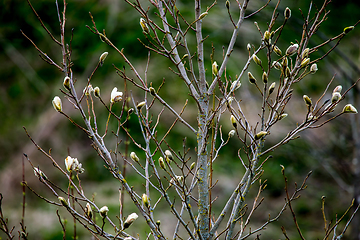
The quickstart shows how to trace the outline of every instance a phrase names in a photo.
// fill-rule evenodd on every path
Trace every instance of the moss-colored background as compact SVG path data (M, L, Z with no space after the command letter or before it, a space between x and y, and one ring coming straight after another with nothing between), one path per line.
M110 177L86 136L53 109L51 101L55 95L61 96L63 74L42 60L36 50L26 38L22 36L20 29L35 42L37 46L59 63L61 59L60 48L49 38L25 0L2 0L0 4L0 191L4 197L2 208L10 226L19 226L21 214L21 181L23 152L27 154L36 166L40 167L53 181L66 188L66 179L53 168L51 162L40 153L26 136L22 127L26 127L37 143L47 151L51 149L52 154L61 166L69 152L80 160L86 170L81 176L83 188L89 195L94 194L98 206L107 205L110 209L109 215L115 223L118 212L118 183ZM308 188L294 205L299 217L299 222L307 239L317 239L323 237L323 222L321 212L321 196L326 196L326 214L335 222L335 213L342 214L350 203L353 195L354 175L354 129L350 123L357 123L355 117L346 115L321 129L302 133L301 138L278 149L264 166L265 172L262 179L267 179L267 187L263 195L266 201L258 210L252 223L254 228L266 221L269 213L276 214L284 202L284 184L280 170L280 164L285 166L290 183L300 183L309 171L313 171ZM79 86L83 86L94 68L102 51L110 52L104 66L98 69L92 80L93 86L100 86L102 99L109 99L111 90L115 85L122 91L124 82L116 73L112 65L122 68L125 64L121 56L88 30L85 25L91 26L90 11L94 17L99 30L105 29L108 36L118 48L122 49L143 77L148 54L137 38L146 41L138 23L140 16L123 1L113 0L94 1L74 0L67 4L66 41L69 42L73 28L72 52L73 70ZM355 28L341 43L337 52L331 53L329 57L318 65L319 71L295 86L293 102L287 111L290 115L271 134L268 145L277 142L304 117L305 111L302 95L306 94L315 100L319 97L329 80L336 75L330 89L340 84L346 89L360 74L352 69L341 54L346 56L359 68L360 31ZM165 84L159 94L180 111L186 99L190 100L183 117L196 127L196 108L182 81L167 69L170 65L168 60L152 53L147 80L157 88L165 77ZM62 239L61 228L55 216L56 207L48 205L28 191L26 195L27 204L25 221L30 239ZM226 197L230 195L242 172L242 167L237 157L240 141L233 140L214 165L215 178L219 180L212 196L220 196L213 208L216 213L223 205ZM203 36L210 35L205 43L207 69L211 68L210 55L212 42L215 47L215 60L221 63L222 47L228 43L232 29L223 1L219 1L204 20ZM344 27L354 25L360 18L360 4L356 1L335 1L327 7L332 11L309 46L315 46L327 38L335 36L342 32ZM257 22L263 31L271 16L274 2L269 7L258 14L246 20L239 35L227 72L234 79L247 59L246 44L250 42L256 46L260 45L260 38L253 22ZM282 20L283 9L288 6L292 9L292 16L283 33L278 45L284 52L290 43L301 39L302 19L299 9L307 13L310 1L284 1L280 5L279 27ZM33 0L32 4L49 30L59 40L59 25L54 1L43 1ZM242 86L237 92L238 98L243 100L243 109L256 122L256 114L253 110L260 106L256 91L245 79ZM275 239L282 238L280 226L285 226L290 236L297 237L290 212L286 211L279 221L273 224L261 235L261 239ZM187 147L191 148L190 155L194 156L195 138L185 126L177 125L166 140L178 151L182 151L183 138L187 137ZM33 189L55 201L50 191L43 186L33 174L30 165L25 162L25 179ZM156 215L163 222L169 237L175 226L165 210ZM128 232L139 233L143 239L148 229L140 218ZM101 104L96 102L99 129L103 130L107 115ZM133 170L128 170L128 180L141 193L144 188ZM163 132L173 123L174 116L165 111L159 133ZM188 10L193 7L192 1L178 1L177 6L185 16L192 17ZM135 115L129 123L131 133L139 140L141 136ZM65 111L75 120L82 120L71 105L63 101ZM137 102L142 101L143 95L138 89L128 85ZM68 219L68 239L71 239L72 221L69 214L63 211L61 216ZM356 102L358 91L350 91L350 97L343 102L351 102L359 109ZM125 216L136 210L126 197ZM263 1L250 1L249 12L260 6ZM79 239L88 239L91 235L79 228ZM223 122L223 134L227 133L231 128L226 118ZM114 148L115 143L110 133L106 140L110 148ZM254 65L249 68L258 79L261 73ZM321 1L313 1L313 10L321 6ZM258 191L253 188L247 203L252 204L251 197ZM110 130L116 130L116 123L113 119L110 123ZM154 107L154 117L162 109L159 105ZM155 17L152 5L149 11L150 16ZM194 51L194 39L190 39L190 45ZM203 1L204 6L210 5L211 1ZM237 17L237 10L233 9L232 14ZM274 74L268 81L279 76ZM237 4L231 1L232 9ZM114 109L120 111L120 104ZM135 147L130 145L129 153ZM124 152L124 144L119 147Z

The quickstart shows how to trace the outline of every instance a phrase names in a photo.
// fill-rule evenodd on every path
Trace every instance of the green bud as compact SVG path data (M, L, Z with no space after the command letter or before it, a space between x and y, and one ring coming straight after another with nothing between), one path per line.
M267 132L265 131L262 131L258 132L255 136L255 140L259 140L260 139L266 135L267 135Z
M231 123L235 129L237 127L237 123L235 118L232 114L230 118Z
M310 58L306 58L302 60L300 67L303 68L307 66L310 62Z
M350 27L345 27L343 31L345 35L346 34L350 32L350 31L354 29L354 26L348 26Z
M282 51L279 49L281 48L279 48L275 45L274 44L273 50L278 56L282 56Z
M252 72L248 72L248 78L250 82L250 83L255 84L256 80L252 74L250 73Z
M151 95L155 96L156 94L155 89L152 87L150 87L149 90Z
M206 12L202 13L199 17L199 20L201 20L207 16L208 14L208 12Z
M64 88L70 91L70 77L66 76L64 79L63 84Z
M266 72L263 72L262 79L263 82L266 83L268 82L268 76Z
M270 85L269 90L269 95L272 94L275 88L276 83L274 82Z
M166 166L164 161L162 157L159 157L158 162L159 162L159 166L163 169L165 170Z
M312 105L312 102L310 98L306 95L303 95L303 97L305 104L309 107L313 106Z
M229 10L230 6L230 4L229 0L227 0L225 3L226 8Z
M253 53L253 57L252 57L254 62L258 65L261 66L262 61L254 54Z
M142 196L142 201L144 205L145 205L148 209L150 204L149 201L149 197L144 193Z

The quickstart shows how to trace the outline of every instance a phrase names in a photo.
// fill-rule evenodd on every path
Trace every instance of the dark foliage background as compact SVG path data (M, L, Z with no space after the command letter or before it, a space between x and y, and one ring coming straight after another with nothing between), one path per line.
M35 165L39 166L54 181L66 187L66 179L56 172L49 161L37 151L26 136L22 127L26 127L34 139L46 150L51 149L53 157L62 165L69 152L82 162L86 170L82 178L85 192L93 193L98 203L109 206L111 215L114 219L118 211L118 183L113 180L92 148L88 139L69 122L54 111L50 101L62 86L63 74L43 61L29 41L21 35L20 28L46 53L60 63L60 48L49 38L25 0L1 0L0 5L0 178L0 191L4 196L3 209L11 225L18 225L21 214L21 167L22 153L27 153ZM258 211L254 227L266 220L269 212L276 212L284 202L284 186L279 164L285 165L290 182L301 182L309 171L313 173L308 183L309 188L295 204L296 211L301 218L299 223L309 240L322 236L323 226L321 211L321 196L326 196L326 214L335 221L335 213L343 214L354 195L354 187L359 183L356 179L358 164L356 143L358 122L355 116L344 116L323 128L302 134L301 138L288 144L272 154L273 158L266 164L263 179L267 179L268 187L264 193L265 202ZM139 15L123 1L113 0L70 0L67 5L66 42L70 40L73 28L72 54L73 68L77 81L84 83L97 63L100 54L105 51L109 52L106 62L96 73L92 81L93 86L99 86L104 99L109 99L111 90L115 86L123 90L123 81L115 72L112 64L120 68L124 66L123 59L86 28L91 22L88 12L92 13L99 29L106 29L107 36L126 54L143 75L148 53L137 39L145 40L139 25ZM315 99L319 97L329 80L335 75L331 89L340 83L346 89L360 76L359 69L360 30L355 29L342 42L336 52L331 53L329 57L318 65L319 72L308 77L296 86L292 105L287 110L289 116L269 139L275 143L292 127L303 119L305 112L302 95L306 94ZM56 208L48 205L29 192L26 196L27 202L25 223L27 224L31 239L61 239L61 229L55 214ZM354 25L360 18L360 1L335 1L329 5L330 16L309 45L315 45L342 32L344 27ZM157 88L165 78L166 83L160 93L180 110L186 98L193 104L183 83L168 70L169 61L152 53L148 78ZM220 61L222 54L222 46L227 44L231 27L223 2L221 0L204 21L204 36L208 35L206 59L210 70L210 47L212 42L215 47L215 60ZM246 60L246 43L260 45L260 37L253 22L257 21L263 31L271 16L274 4L246 21L239 36L228 72L233 78ZM214 166L216 177L220 181L214 190L214 195L228 195L233 187L232 179L238 177L241 166L235 151L224 153ZM307 13L310 1L283 1L280 9L292 8L292 16L278 46L284 51L290 43L301 39L302 19L299 9ZM43 1L33 0L32 4L50 31L59 39L59 25L54 1ZM286 212L281 220L266 231L261 239L273 239L281 237L281 225L285 226L291 236L296 236L290 213ZM244 111L249 112L259 105L255 92L245 79L239 93L244 103ZM179 125L166 140L180 151L188 130ZM30 165L26 163L25 172L27 182L40 193L52 198L51 193L44 189L32 172ZM347 100L359 109L359 94L357 86ZM192 16L185 10L193 7L192 1L178 1L178 8L188 16ZM97 104L99 125L104 124L107 117L105 109ZM184 115L191 123L196 123L196 110L189 107ZM75 120L81 120L73 108L63 100L64 108ZM136 124L137 119L133 118L129 124L132 135L141 137ZM128 84L129 89L140 102L142 93ZM250 1L250 9L254 10L265 2L259 1ZM142 221L136 223L141 235L147 230ZM193 149L197 139L187 138L186 144ZM136 184L136 174L129 170L127 177ZM174 117L170 115L164 122L164 129L172 123ZM323 1L315 0L312 8L320 7ZM224 133L231 129L229 122L224 122ZM88 239L87 233L80 231L80 239ZM233 149L239 149L239 142L232 141ZM261 73L255 68L250 70L259 77ZM166 222L166 212L158 216ZM211 5L211 1L203 1L204 6ZM113 120L110 125L114 131L116 124ZM106 140L112 145L110 133ZM67 226L71 228L70 218ZM154 15L150 6L150 15ZM70 217L64 213L63 218ZM238 14L234 8L233 14Z

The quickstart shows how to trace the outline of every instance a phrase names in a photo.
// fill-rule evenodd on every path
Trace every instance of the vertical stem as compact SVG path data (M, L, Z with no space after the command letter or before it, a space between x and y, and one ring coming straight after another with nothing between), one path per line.
M200 95L198 99L199 106L198 117L198 128L199 128L197 136L198 150L197 156L198 158L198 195L198 207L199 215L198 220L200 239L208 239L209 233L209 202L208 179L208 171L207 166L208 156L206 138L208 131L207 127L208 111L209 97L207 93L205 70L204 64L203 41L201 29L202 29L202 20L196 21L197 56L197 59L199 71L199 89ZM201 4L200 0L195 0L195 19L199 19L201 12Z

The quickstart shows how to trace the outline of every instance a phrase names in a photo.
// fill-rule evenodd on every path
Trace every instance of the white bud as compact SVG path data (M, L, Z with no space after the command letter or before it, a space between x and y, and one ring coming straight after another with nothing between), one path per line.
M61 112L62 110L62 102L60 98L61 97L55 96L52 102L53 106L56 111Z
M109 210L107 206L102 206L104 207L100 208L99 212L101 217L104 218L106 217L108 212L109 212Z
M111 93L111 103L114 103L122 100L123 93L118 91L117 92L117 87L114 87Z

